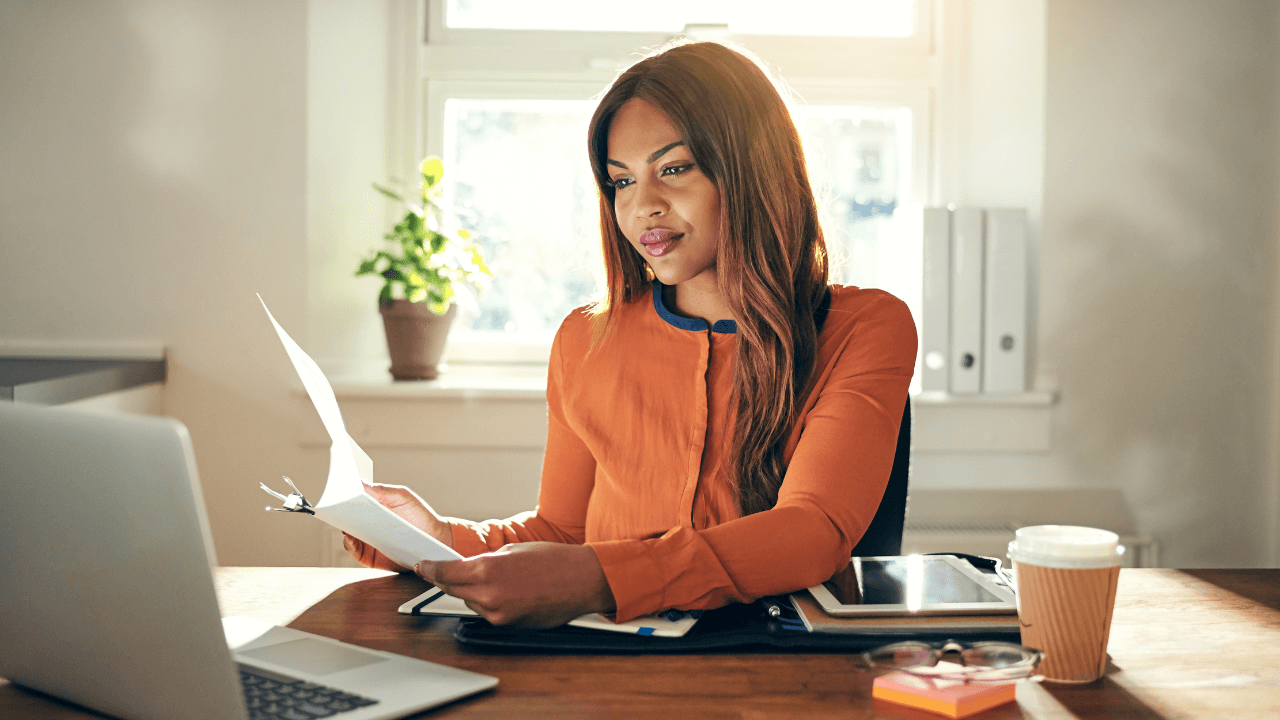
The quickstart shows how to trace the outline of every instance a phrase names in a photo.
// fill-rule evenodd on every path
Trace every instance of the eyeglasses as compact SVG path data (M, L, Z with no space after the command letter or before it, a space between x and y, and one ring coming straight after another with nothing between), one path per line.
M1044 654L1037 650L1016 644L1000 642L979 642L964 644L951 640L936 648L928 643L911 641L892 644L862 653L861 657L871 668L895 670L933 679L956 681L997 683L1032 677Z

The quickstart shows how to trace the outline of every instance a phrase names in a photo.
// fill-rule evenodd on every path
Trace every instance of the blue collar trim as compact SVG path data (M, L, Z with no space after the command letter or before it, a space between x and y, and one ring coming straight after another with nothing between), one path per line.
M669 324L680 329L691 331L705 332L708 326L707 322L700 318L687 318L675 314L666 308L663 299L663 284L655 279L652 283L652 292L655 310L660 317ZM736 334L736 322L732 320L719 320L711 326L711 332L726 334Z

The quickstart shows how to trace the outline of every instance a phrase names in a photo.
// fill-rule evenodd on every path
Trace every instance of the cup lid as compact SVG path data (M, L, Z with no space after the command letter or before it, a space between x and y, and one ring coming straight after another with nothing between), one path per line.
M1015 540L1009 544L1009 557L1013 561L1055 567L1103 567L1119 565L1125 548L1119 544L1119 537L1116 533L1095 528L1061 525L1043 525L1021 528L1016 531Z

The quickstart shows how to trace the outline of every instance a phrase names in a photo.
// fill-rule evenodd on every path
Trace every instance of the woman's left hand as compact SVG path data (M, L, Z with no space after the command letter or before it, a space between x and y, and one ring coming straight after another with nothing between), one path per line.
M463 600L467 606L495 625L519 625L529 627L556 627L585 614L615 611L615 601L595 552L590 546L541 542L530 542L507 545L497 551L455 561L422 561L414 568L417 574L448 594Z

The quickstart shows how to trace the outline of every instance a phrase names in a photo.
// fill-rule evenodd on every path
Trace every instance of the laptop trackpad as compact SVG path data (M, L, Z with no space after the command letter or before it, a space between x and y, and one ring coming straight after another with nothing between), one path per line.
M302 638L249 650L241 650L236 653L245 657L262 660L298 671L320 676L364 666L387 660L385 656L309 638Z

